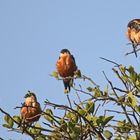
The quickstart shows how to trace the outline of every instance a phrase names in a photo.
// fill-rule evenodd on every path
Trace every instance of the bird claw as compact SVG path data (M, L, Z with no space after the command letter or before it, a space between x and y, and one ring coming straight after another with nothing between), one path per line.
M64 91L65 94L68 94L69 92L66 88Z

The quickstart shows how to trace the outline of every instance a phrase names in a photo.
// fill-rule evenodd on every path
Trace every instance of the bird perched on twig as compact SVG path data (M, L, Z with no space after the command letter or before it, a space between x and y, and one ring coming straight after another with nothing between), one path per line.
M40 117L42 112L41 109L40 105L37 101L36 95L33 93L29 91L30 92L26 94L25 97L25 101L21 109L21 117L23 126L25 124L30 124L34 123L34 122L39 120Z
M131 20L128 24L127 28L128 28L127 32L127 36L130 41L131 41L133 49L134 52L136 57L137 57L137 53L136 49L139 44L140 46L140 19L135 19Z
M68 49L62 49L60 53L59 59L58 60L56 64L56 67L59 74L63 79L64 87L65 87L65 91L64 91L65 93L70 92L71 86L73 83L73 78L74 74L77 69L76 63L74 58L73 56Z

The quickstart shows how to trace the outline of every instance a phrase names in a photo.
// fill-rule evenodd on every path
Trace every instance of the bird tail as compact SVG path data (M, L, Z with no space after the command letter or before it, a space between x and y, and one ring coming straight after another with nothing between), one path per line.
M65 91L66 91L70 92L71 88L71 87L73 84L73 79L65 79L63 80Z

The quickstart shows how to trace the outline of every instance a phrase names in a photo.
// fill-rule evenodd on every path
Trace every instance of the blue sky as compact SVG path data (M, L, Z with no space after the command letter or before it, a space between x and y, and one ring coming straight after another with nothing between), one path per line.
M75 57L77 65L85 75L91 76L103 89L107 84L102 73L103 69L111 80L115 82L115 77L111 71L112 65L99 59L100 56L110 59L128 66L133 65L139 73L140 61L140 55L138 52L138 59L134 55L124 56L126 52L131 51L132 47L125 45L129 42L126 37L127 24L131 19L140 18L140 12L139 8L140 2L139 0L131 1L125 1L119 0L115 1L109 0L104 1L102 0L44 0L40 1L34 0L23 0L25 1L17 0L7 0L3 1L0 1L0 75L0 107L1 107L12 115L19 114L19 110L12 109L24 102L24 96L28 90L35 92L42 107L43 107L43 102L46 98L53 102L66 104L67 102L66 98L63 92L63 85L61 81L58 81L49 76L55 69L56 60L57 60L61 49L68 48ZM1 128L4 119L0 119L0 137L17 140L22 139L29 139L28 137L7 131L7 129ZM0 118L4 117L0 112Z

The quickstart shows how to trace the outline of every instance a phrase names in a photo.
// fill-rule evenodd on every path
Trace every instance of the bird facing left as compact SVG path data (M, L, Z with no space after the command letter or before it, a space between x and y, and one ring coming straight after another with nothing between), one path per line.
M136 57L137 57L137 50L136 50L138 45L140 45L140 19L134 19L130 21L127 26L127 36L129 41L131 41L133 49L134 52Z

